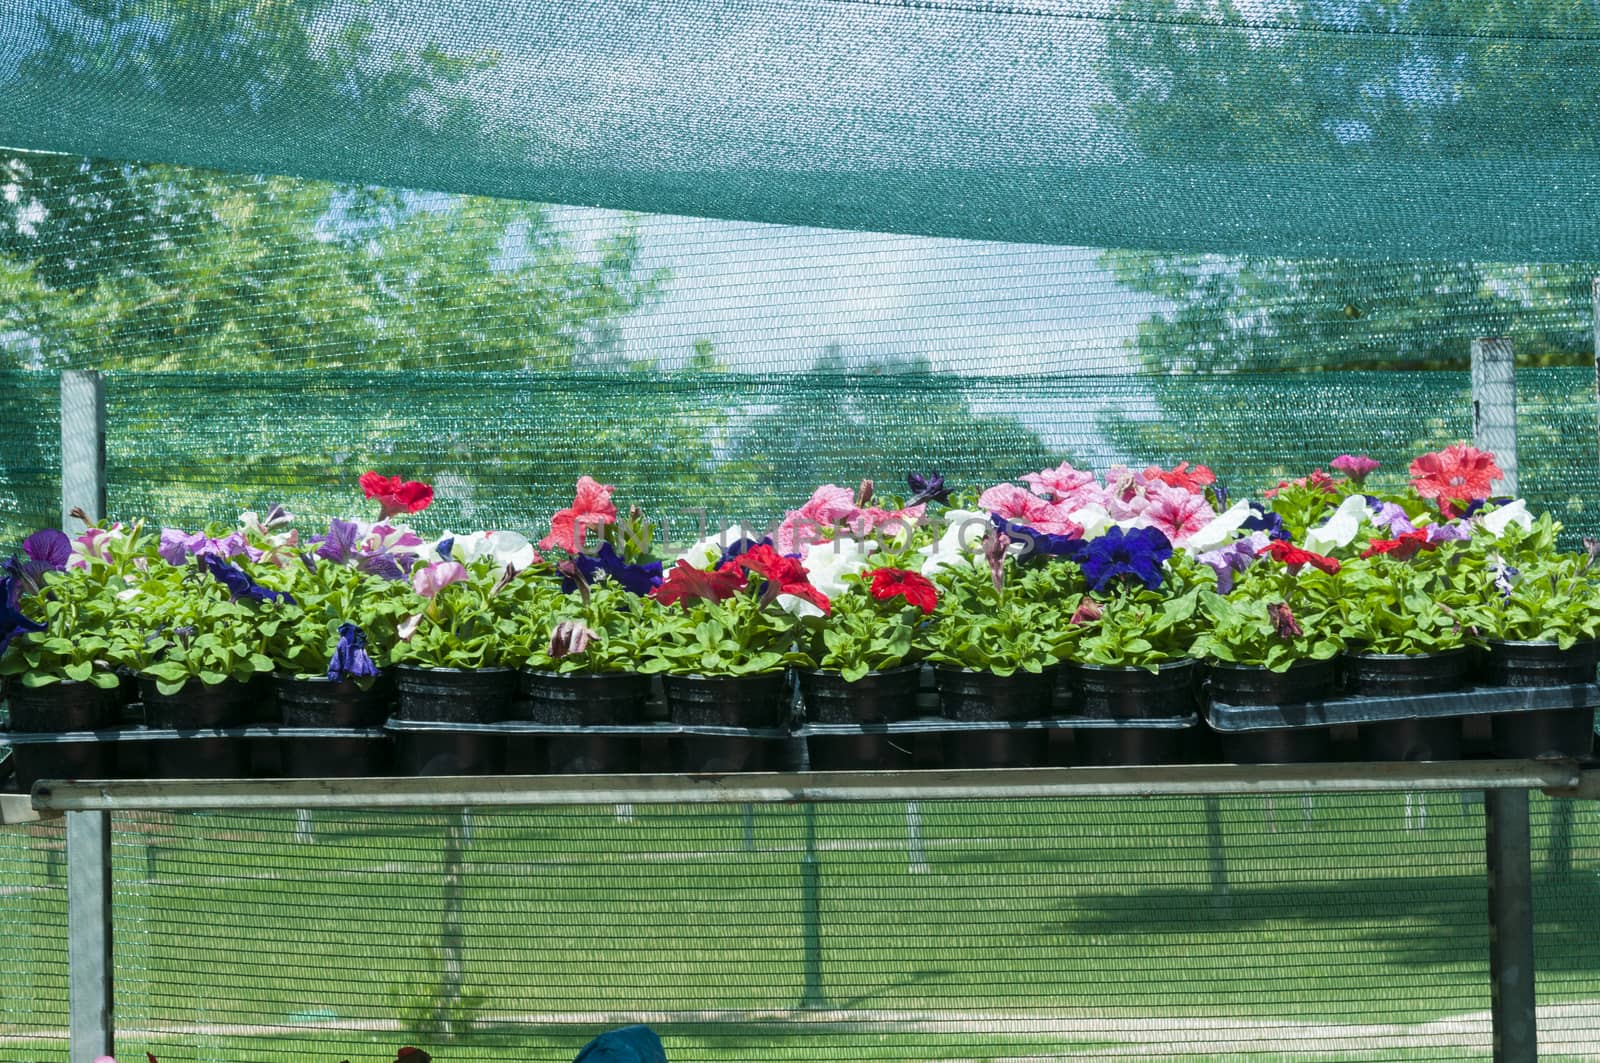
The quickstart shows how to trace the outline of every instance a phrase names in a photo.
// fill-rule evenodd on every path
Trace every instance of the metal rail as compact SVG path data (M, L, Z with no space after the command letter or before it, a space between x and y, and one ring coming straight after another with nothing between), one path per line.
M1452 762L1328 763L1297 765L1197 765L695 775L691 774L242 780L125 780L70 782L41 781L33 790L31 805L40 814L80 811L367 808L696 803L781 803L985 799L1040 799L1156 796L1541 789L1578 797L1600 792L1600 772L1584 772L1575 761L1485 761Z

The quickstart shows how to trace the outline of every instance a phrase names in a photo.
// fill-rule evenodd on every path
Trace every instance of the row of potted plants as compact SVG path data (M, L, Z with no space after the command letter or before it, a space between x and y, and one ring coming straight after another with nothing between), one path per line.
M190 533L133 521L35 533L0 576L0 674L8 678L13 730L85 730L113 723L120 703L138 697L151 727L207 727L271 720L297 725L368 726L386 717L395 698L402 718L469 723L522 715L551 724L638 722L651 675L662 675L673 720L681 724L777 727L785 721L789 670L796 670L813 721L894 720L914 714L920 665L935 666L945 716L969 720L1037 718L1051 713L1052 695L1086 717L1190 712L1203 663L1213 699L1224 702L1306 702L1332 696L1346 676L1356 694L1448 692L1471 682L1474 657L1485 654L1493 683L1570 683L1594 679L1600 595L1594 567L1600 544L1559 550L1560 525L1513 499L1493 499L1494 456L1460 443L1414 460L1403 483L1375 487L1376 461L1348 454L1255 500L1231 500L1205 465L1111 469L1102 477L1066 464L958 495L936 474L910 476L900 496L827 484L767 530L731 526L684 547L669 548L639 509L619 513L612 488L585 476L538 544L513 531L426 535L412 525L433 499L428 486L368 472L360 486L378 508L375 520L335 520L311 535L279 507Z

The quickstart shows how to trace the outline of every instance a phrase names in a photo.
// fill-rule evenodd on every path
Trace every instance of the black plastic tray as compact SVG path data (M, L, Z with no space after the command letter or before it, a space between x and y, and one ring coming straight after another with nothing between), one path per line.
M556 725L527 721L508 721L478 724L392 718L384 726L388 733L461 733L506 736L562 736L607 735L622 737L700 736L781 739L792 737L794 732L777 728L749 728L651 723L632 725Z
M922 718L890 722L835 724L804 724L794 731L795 736L849 736L865 734L888 734L955 733L979 731L1052 730L1062 729L1147 730L1180 730L1197 726L1200 722L1197 714L1145 719L1072 716L1020 721L970 721L939 718Z
M121 742L166 741L184 739L244 738L251 739L294 738L384 738L388 733L382 728L297 728L272 725L257 725L220 729L159 729L136 725L90 731L66 732L0 732L0 742L18 746L25 745L85 742Z
M1289 705L1232 705L1216 702L1210 704L1207 719L1213 730L1226 733L1368 724L1400 720L1489 715L1536 711L1593 708L1600 705L1600 684L1574 684L1548 687L1477 687L1457 692L1397 697L1347 697Z

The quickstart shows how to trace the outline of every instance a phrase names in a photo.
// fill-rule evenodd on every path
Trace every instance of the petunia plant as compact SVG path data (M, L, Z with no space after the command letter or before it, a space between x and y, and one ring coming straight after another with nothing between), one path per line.
M885 567L844 576L845 592L831 598L832 609L825 622L819 618L809 623L802 637L805 667L838 674L847 682L855 682L869 673L897 668L921 660L915 640L919 631L931 625L929 618L937 606L940 594L934 583L916 572Z
M811 584L800 561L778 554L772 546L758 545L744 550L708 572L680 559L650 596L663 607L651 613L640 672L729 677L770 673L791 664L807 663L796 644L800 628L798 610L784 607L780 599L803 603L825 614L831 609L831 601Z
M20 565L8 563L8 573L0 578L0 676L14 676L23 687L34 688L65 682L89 683L107 690L118 686L116 668L128 660L132 652L125 635L113 621L117 599L103 592L99 582L82 570L47 570L37 575L40 591L24 595Z
M471 569L459 562L439 561L414 565L410 577L411 595L405 594L403 583L396 592L407 613L396 626L396 641L390 655L392 662L430 668L475 669L505 666L505 653L517 636L516 595L505 593L517 576L514 568L497 573L483 567Z
M926 660L941 666L1006 676L1021 671L1038 673L1058 663L1050 635L1052 604L1018 590L1019 566L1007 553L1009 544L1003 534L992 531L983 544L984 564L954 564L939 569L933 579L941 595L931 624L919 629L914 640L915 648Z
M653 599L638 594L620 580L581 585L577 594L542 596L518 616L518 632L508 642L507 654L533 670L566 674L629 672L638 670L648 654L648 634L654 626L653 616L661 607Z

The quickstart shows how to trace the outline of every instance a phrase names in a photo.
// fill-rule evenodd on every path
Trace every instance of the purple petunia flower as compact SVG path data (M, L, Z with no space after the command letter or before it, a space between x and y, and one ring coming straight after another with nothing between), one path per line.
M235 601L246 599L258 602L279 601L293 605L295 600L287 592L273 591L255 582L248 574L238 567L215 555L209 554L200 556L199 560L211 575L226 587Z
M1271 540L1266 532L1257 531L1246 537L1217 549L1198 554L1196 560L1213 567L1217 577L1217 593L1225 595L1233 590L1235 572L1242 572L1252 564L1260 552L1265 549Z
M316 553L318 557L339 564L349 564L355 555L357 540L359 536L359 526L352 522L335 519L330 522L328 534L321 539Z
M1395 503L1384 501L1374 496L1363 496L1373 513L1371 522L1375 527L1386 529L1393 538L1417 530L1402 507Z
M71 559L72 551L71 541L65 533L57 529L46 528L36 532L28 537L22 544L22 549L31 561L44 565L55 571L63 571Z
M1079 562L1092 592L1103 590L1115 580L1131 576L1148 589L1158 589L1163 581L1162 564L1173 555L1173 547L1166 535L1156 528L1138 528L1127 530L1114 526L1103 535L1089 542Z
M925 477L916 473L908 473L907 482L913 493L912 497L905 503L908 507L933 501L948 504L949 493L942 475L935 470Z
M4 653L10 642L18 634L44 632L47 626L31 619L20 610L21 584L15 575L0 576L0 654Z
M337 683L347 679L378 677L379 671L366 650L366 635L355 623L341 623L339 630L340 637L330 662L327 677L331 682Z

